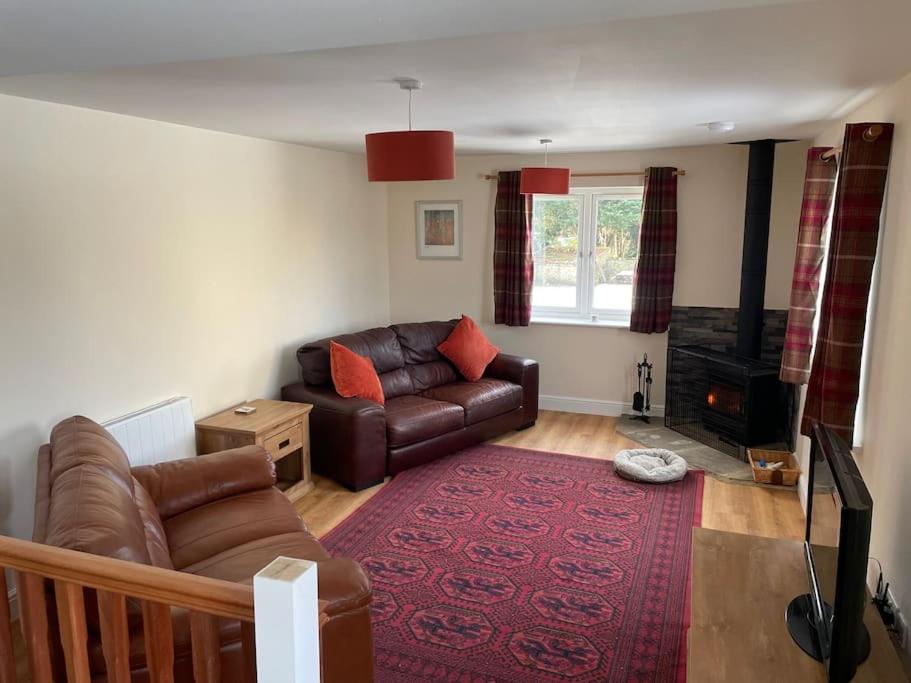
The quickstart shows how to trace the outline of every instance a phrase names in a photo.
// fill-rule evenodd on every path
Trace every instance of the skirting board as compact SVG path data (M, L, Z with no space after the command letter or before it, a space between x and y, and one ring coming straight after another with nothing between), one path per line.
M633 413L631 404L619 401L611 401L560 396L539 395L539 409L565 412L609 416L618 416ZM652 405L649 415L655 417L664 417L664 405Z

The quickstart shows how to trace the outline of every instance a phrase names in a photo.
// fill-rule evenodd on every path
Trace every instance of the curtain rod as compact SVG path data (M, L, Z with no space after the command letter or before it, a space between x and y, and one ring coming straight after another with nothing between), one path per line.
M882 134L883 130L882 126L878 124L874 124L866 129L863 134L863 139L867 142L871 142L877 139ZM833 147L820 155L822 159L826 160L839 154L842 152L842 145Z
M571 177L579 178L582 177L611 177L634 176L646 176L644 171L614 171L610 172L585 172L571 173ZM486 174L482 177L487 180L498 180L498 174ZM687 172L683 169L679 169L673 172L675 176L685 176Z

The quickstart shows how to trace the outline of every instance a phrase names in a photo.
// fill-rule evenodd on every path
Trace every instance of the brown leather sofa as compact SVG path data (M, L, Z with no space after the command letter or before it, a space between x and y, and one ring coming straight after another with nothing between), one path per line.
M356 491L382 482L386 474L392 475L509 431L533 426L538 416L538 362L501 353L494 359L479 382L464 382L453 365L435 349L449 335L458 320L400 324L324 339L301 346L297 353L303 380L282 388L283 400L311 403L314 407L310 417L312 469ZM329 361L329 342L333 340L372 360L380 378L386 401L385 406L363 399L340 397L332 386Z
M369 578L356 561L331 557L310 533L287 498L275 486L275 467L267 451L255 445L198 457L131 469L122 448L104 429L85 417L72 417L56 425L48 443L39 450L34 541L51 545L229 581L251 583L253 575L279 555L317 561L320 599L328 601L326 622L320 630L323 682L372 681L373 653L369 605L372 596ZM188 613L174 607L172 617L175 642L175 681L193 681ZM239 623L223 620L220 634L223 681L239 681L242 674ZM130 604L130 663L134 681L147 680L140 610ZM105 680L97 617L92 600L87 600L90 637L89 648L93 681Z

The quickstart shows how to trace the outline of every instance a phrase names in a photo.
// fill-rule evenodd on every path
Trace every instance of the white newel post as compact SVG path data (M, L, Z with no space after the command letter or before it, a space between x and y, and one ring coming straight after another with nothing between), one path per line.
M320 683L319 615L317 581L317 563L305 560L279 557L254 576L255 636L258 681L265 683Z

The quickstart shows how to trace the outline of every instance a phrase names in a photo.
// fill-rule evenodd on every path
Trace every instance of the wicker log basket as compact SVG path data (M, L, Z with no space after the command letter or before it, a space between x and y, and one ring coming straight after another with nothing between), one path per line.
M754 481L758 483L791 486L796 486L800 473L800 469L793 454L787 451L770 450L753 448L746 450L753 473ZM774 470L758 466L762 459L768 464L779 462L785 462L783 466Z

